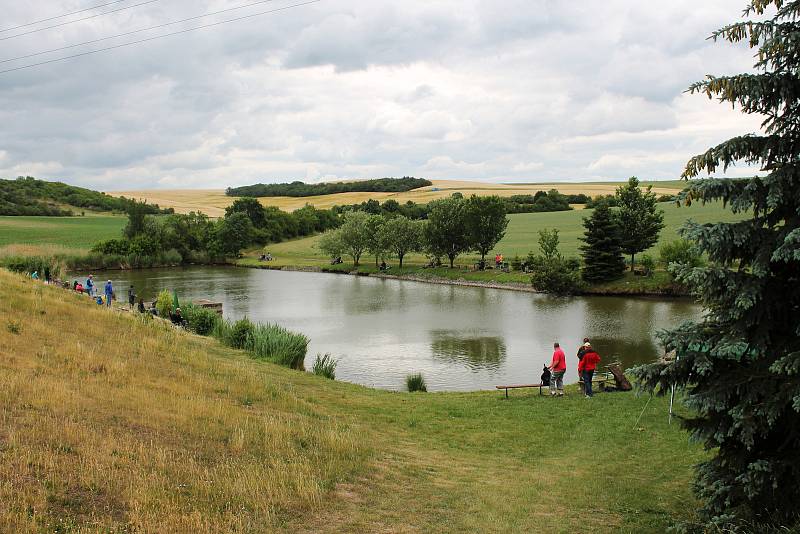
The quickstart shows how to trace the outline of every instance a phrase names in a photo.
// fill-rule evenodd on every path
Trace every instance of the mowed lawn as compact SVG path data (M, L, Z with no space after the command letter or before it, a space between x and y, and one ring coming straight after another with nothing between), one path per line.
M567 256L578 256L584 229L582 224L583 218L590 216L592 210L575 210L566 212L515 214L509 216L509 225L504 238L489 256L493 256L496 252L502 253L507 260L517 255L524 257L530 251L538 252L539 230L556 227L559 231L561 253ZM648 252L657 257L659 248L662 244L679 238L678 231L685 223L688 218L701 223L739 220L744 216L734 214L719 203L678 207L675 203L659 203L659 209L663 210L665 226L661 233L659 243ZM320 236L314 236L265 247L277 258L277 264L301 263L311 265L323 264L327 262L327 256L316 247ZM474 262L476 257L473 253L458 258L457 264L468 265ZM410 255L406 261L410 263L417 263L426 261L422 255ZM369 257L363 260L369 262Z
M82 249L87 250L98 241L120 237L121 233L127 222L127 218L123 216L50 217L25 216L0 217L0 246L13 245L55 245L71 249Z

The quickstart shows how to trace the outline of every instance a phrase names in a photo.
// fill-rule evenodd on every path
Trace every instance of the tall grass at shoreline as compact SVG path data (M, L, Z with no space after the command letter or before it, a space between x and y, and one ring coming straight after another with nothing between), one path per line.
M304 370L304 361L307 351L309 340L305 335L291 331L281 326L274 324L254 323L245 318L233 322L220 318L216 323L211 331L211 335L229 347L246 350L254 359L264 360L298 370Z

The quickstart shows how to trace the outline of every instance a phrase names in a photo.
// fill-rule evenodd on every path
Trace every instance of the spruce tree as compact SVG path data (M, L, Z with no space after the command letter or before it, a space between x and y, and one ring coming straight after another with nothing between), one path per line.
M664 227L663 218L663 212L657 208L657 199L650 186L643 193L637 177L631 177L626 185L617 189L616 198L619 209L617 215L622 234L622 251L631 256L631 271L634 267L635 254L645 251L657 243L660 230Z
M584 260L583 279L589 282L605 282L621 278L625 268L621 247L621 240L620 229L616 219L606 202L601 202L595 209L591 216L583 219L583 224L586 229L583 239L585 244L580 247Z
M737 180L708 178L691 182L683 196L689 202L723 201L734 212L744 214L742 222L709 224L687 223L682 235L697 244L710 260L706 267L679 266L676 278L694 290L707 313L700 323L688 323L661 335L666 351L675 351L676 359L637 368L636 375L646 388L665 394L673 384L685 389L685 401L692 414L683 425L711 451L709 459L698 465L695 486L707 519L718 524L744 523L763 531L768 526L798 526L800 492L800 78L799 1L753 0L745 11L744 18L758 17L721 28L712 39L745 44L757 49L755 73L720 77L709 76L689 89L738 107L745 113L763 115L762 132L732 138L689 160L683 176L687 179L741 162L760 166L760 176Z

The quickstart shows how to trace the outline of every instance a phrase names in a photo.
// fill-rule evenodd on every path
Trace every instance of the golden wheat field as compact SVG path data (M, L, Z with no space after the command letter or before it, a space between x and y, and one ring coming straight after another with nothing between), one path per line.
M432 180L433 185L406 192L390 193L358 192L306 197L269 197L259 199L266 206L276 206L289 212L302 207L307 203L321 209L329 208L333 206L360 203L370 199L375 199L382 202L390 198L402 203L410 200L419 203L426 203L432 200L449 196L457 191L466 195L491 195L508 196L524 194L533 194L540 190L556 189L565 194L586 194L590 196L612 194L622 183L606 182L579 183L501 184L448 180ZM226 196L223 190L188 189L184 190L148 190L114 191L109 194L146 200L164 207L171 207L180 213L199 211L213 217L223 216L226 207L232 203L235 198ZM657 194L675 194L681 190L682 186L675 182L666 182L662 184L654 183L653 190Z

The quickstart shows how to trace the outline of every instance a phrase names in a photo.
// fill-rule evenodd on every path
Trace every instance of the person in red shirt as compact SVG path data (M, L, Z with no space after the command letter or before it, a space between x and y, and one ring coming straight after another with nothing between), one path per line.
M548 368L551 370L550 389L551 396L564 396L563 385L563 379L566 369L566 359L563 351L560 347L557 341L554 345L554 351L551 364Z
M599 354L592 348L590 343L586 342L584 345L584 352L578 366L580 372L584 383L584 390L587 398L591 398L593 396L592 387L592 381L594 372L600 360Z

